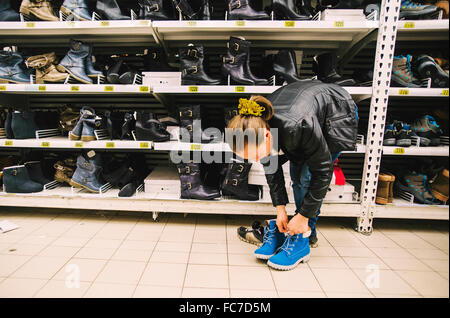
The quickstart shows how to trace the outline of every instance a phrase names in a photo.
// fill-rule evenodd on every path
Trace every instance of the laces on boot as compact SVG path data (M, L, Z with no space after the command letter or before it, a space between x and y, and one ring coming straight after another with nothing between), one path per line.
M288 235L285 241L280 249L280 251L285 251L289 256L293 250L295 246L295 242L297 241L298 237L298 235L294 235L292 236Z
M273 243L273 239L274 235L271 235L275 233L276 229L270 230L268 226L265 226L264 229L263 243L265 244L266 243L272 244Z

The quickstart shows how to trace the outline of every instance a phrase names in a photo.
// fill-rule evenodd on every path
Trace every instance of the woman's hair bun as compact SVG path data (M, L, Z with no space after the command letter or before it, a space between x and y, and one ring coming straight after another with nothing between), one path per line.
M268 121L273 118L274 114L274 111L272 103L266 98L262 96L258 95L255 95L251 96L250 100L255 102L266 109L264 111L262 114L261 118L266 121Z

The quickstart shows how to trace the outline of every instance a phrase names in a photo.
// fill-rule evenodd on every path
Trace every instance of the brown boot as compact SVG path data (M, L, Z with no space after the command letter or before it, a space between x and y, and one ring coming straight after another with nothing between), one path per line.
M447 202L449 199L449 170L445 169L438 175L438 176L435 180L431 185L432 191L434 197L443 202Z
M79 111L75 111L71 108L69 107L67 108L61 112L60 117L59 126L62 131L67 132L71 132L74 128L80 116L80 112Z
M443 17L444 19L448 19L449 17L449 1L447 0L438 0L435 5L439 8L443 10Z
M54 14L52 5L50 0L22 0L20 8L20 13L26 16L33 16L41 20L46 21L59 21L59 18Z
M40 55L33 56L27 59L26 64L30 67L36 69L36 84L43 84L46 82L56 83L57 82L63 82L68 78L68 73L63 73L58 71L54 63L56 62L56 56L54 52L50 53Z
M385 173L390 176L391 176L391 181L389 181L389 190L388 203L392 203L393 202L393 198L394 196L393 191L395 180L395 175L389 172Z
M54 168L56 169L54 177L54 181L55 180L62 183L67 183L72 186L73 186L71 179L75 170L76 166L76 164L75 160L71 159L67 159L63 161L59 161L54 164Z
M392 176L388 174L380 173L378 180L378 184L376 196L376 203L386 205L389 201L390 187L390 183L394 181L393 180Z

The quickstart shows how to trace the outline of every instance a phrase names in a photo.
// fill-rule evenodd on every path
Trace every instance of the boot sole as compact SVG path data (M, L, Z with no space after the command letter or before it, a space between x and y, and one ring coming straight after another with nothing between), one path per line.
M431 78L432 80L432 84L435 84L437 87L444 88L448 87L449 83L449 75L446 74L439 66L434 63L436 62L428 61L418 67L417 70L419 74L422 78Z
M85 84L93 84L93 83L86 81L73 74L70 70L64 67L64 66L60 64L56 66L57 70L61 72L65 72L68 73L77 80Z
M83 188L89 191L90 192L95 193L99 193L99 191L96 191L89 188L88 187L73 181L74 180L71 180L72 186L76 188Z
M81 21L90 21L90 20L83 18L76 14L71 10L62 6L61 5L60 11L67 15L72 15L74 16Z
M0 78L0 84L6 84L10 83L17 84L32 84L29 82L21 82L8 79L6 79Z
M435 190L432 190L432 192L435 198L443 202L447 202L449 200L449 196L447 196Z
M74 134L71 132L69 132L69 139L72 140L77 141L75 140L80 140L80 136L78 136Z
M55 19L51 20L49 20L45 17L42 16L37 13L37 14L26 8L22 8L22 6L19 11L22 15L30 17L34 17L42 21L53 21L55 22L60 21L58 17L55 16Z
M376 197L376 203L379 204L386 205L389 201L389 199L378 197Z
M254 254L257 259L263 260L267 260L271 258L271 257L275 255L276 254L268 255L258 254Z
M419 88L420 86L415 84L406 82L403 80L395 76L392 76L391 82L396 84L400 86L401 87L415 88Z
M395 146L396 142L395 138L389 138L391 139L386 139L383 141L383 145L386 146Z
M83 136L82 135L81 140L87 142L96 140L96 137L94 136Z
M410 139L399 139L401 140L397 140L396 143L397 146L408 147L412 145L412 140Z
M298 260L295 264L286 266L272 263L270 260L267 263L267 265L275 269L285 271L293 269L298 266L301 262L305 263L309 261L310 259L310 254L309 254L304 257Z
M242 237L239 234L237 235L240 240L247 243L255 245L259 247L263 246L262 245L262 243L257 243L246 239Z

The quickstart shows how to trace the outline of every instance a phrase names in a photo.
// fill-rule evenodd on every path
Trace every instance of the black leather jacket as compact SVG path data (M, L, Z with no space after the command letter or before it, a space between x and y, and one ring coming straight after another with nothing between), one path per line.
M358 121L356 104L346 90L336 84L325 84L319 81L303 81L290 84L279 89L268 97L274 107L274 117L269 123L271 128L278 128L278 148L285 153L278 156L278 168L275 173L268 171L270 156L260 161L264 166L272 200L274 206L287 204L288 200L282 166L287 160L300 163L304 162L308 165L312 175L309 190L304 199L302 206L296 211L306 217L311 218L315 217L326 194L332 178L333 166L331 159L331 153L355 149L356 145Z

